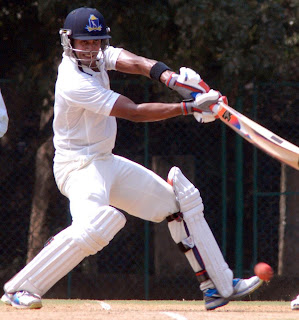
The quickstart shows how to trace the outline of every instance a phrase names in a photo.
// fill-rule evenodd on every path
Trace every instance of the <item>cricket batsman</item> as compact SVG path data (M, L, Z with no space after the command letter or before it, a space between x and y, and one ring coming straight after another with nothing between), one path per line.
M202 291L206 309L211 310L226 305L231 300L244 297L259 287L262 282L258 277L254 276L248 279L234 279L232 271L227 264L204 217L204 208L200 192L184 175L179 167L174 167L169 171L167 183L159 176L141 165L113 153L116 138L117 118L135 122L152 122L182 116L194 116L201 124L215 120L215 115L210 111L210 107L226 99L218 92L210 88L195 71L182 67L179 73L175 73L164 63L136 55L122 48L117 48L109 45L110 35L102 14L94 8L83 7L74 10L68 14L63 27L60 31L61 43L64 51L62 61L59 67L55 91L54 119L53 123L55 152L54 161L54 173L58 189L69 199L72 218L72 224L58 234L54 238L38 255L10 280L4 286L2 301L17 308L42 308L41 297L58 281L74 268L85 258L102 250L125 225L126 218L123 212L145 220L157 223L167 220L170 234L177 246L186 256ZM175 103L154 102L137 104L127 97L110 89L108 70L144 76L163 83L180 94L185 100Z

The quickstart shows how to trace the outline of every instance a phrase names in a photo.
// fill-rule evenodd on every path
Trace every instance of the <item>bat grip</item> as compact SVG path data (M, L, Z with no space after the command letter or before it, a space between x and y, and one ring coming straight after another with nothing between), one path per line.
M210 107L211 111L214 113L218 114L218 113L221 109L222 108L218 102L217 104L215 104L211 106Z

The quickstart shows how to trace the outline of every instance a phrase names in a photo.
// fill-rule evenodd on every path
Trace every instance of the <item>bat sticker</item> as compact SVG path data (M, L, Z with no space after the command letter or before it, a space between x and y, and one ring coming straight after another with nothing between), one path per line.
M240 135L252 144L268 154L274 158L290 166L299 171L299 147L280 137L276 135L272 132L250 119L229 106L221 102L218 110L213 110L223 122Z

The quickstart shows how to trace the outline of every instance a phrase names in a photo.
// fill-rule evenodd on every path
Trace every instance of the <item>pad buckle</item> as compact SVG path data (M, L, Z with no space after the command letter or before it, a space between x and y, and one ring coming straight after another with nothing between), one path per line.
M195 246L194 241L192 237L193 236L189 236L189 237L182 240L181 242L177 243L178 246L180 250L184 253L188 252L191 249Z

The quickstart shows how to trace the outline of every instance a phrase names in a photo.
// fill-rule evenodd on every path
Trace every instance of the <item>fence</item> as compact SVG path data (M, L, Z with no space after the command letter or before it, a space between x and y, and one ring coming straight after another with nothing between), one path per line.
M172 165L177 165L200 190L205 206L205 216L228 263L238 277L252 275L254 263L261 260L268 262L282 278L286 272L284 266L291 253L286 251L287 242L283 241L291 216L294 222L298 213L298 172L288 168L256 149L218 121L200 126L191 115L154 123L136 124L123 120L118 120L118 137L114 152L149 167L165 178ZM155 224L126 215L128 221L125 228L115 237L111 244L96 255L87 258L47 293L45 297L112 299L202 299L198 284L184 256L178 251L169 234L166 222ZM30 220L36 175L36 158L37 148L34 142L39 129L39 120L35 114L23 113L23 119L18 118L7 102L10 124L8 134L1 139L0 160L1 164L0 179L1 186L0 203L1 226L0 237L0 278L2 284L24 266L27 256ZM295 100L298 84L288 83L265 83L256 85L251 92L242 92L236 102L235 107L279 135L298 145L299 134ZM54 184L50 184L51 191L47 219L42 222L43 236L39 239L45 239L66 227L70 222L67 199L59 194ZM146 82L122 81L112 83L115 90L133 98L137 102L155 100L160 94ZM277 297L283 299L298 293L292 282L299 277L295 270L284 284L285 291L277 289ZM298 240L298 231L294 231L294 241ZM38 249L44 244L39 240Z

